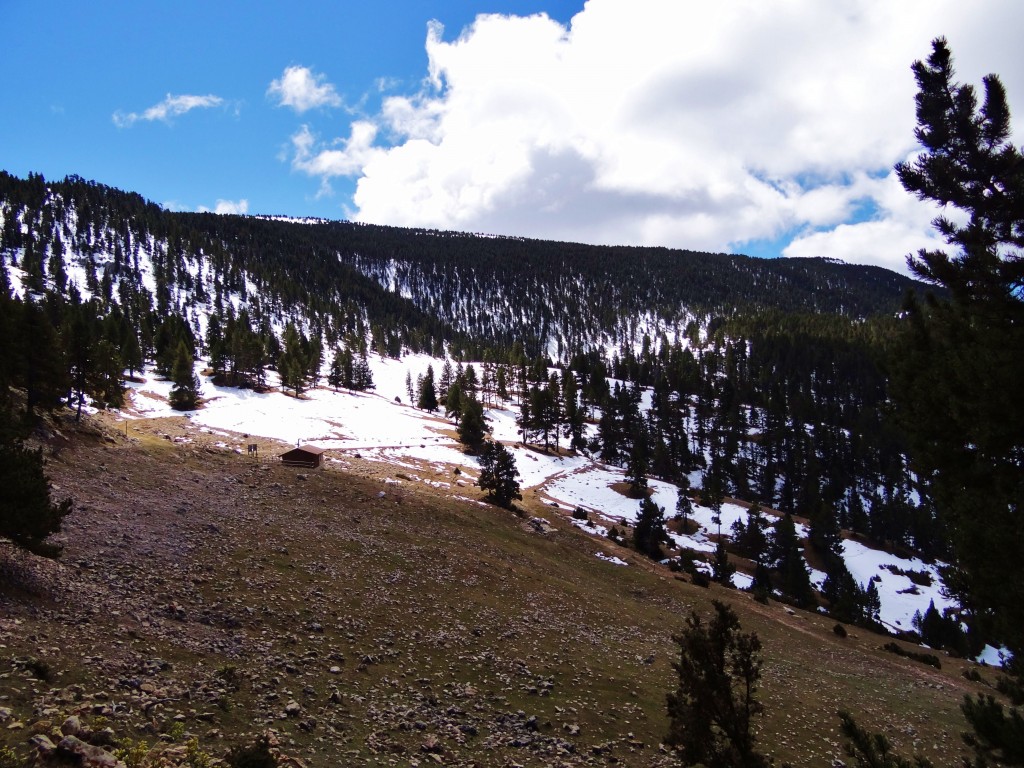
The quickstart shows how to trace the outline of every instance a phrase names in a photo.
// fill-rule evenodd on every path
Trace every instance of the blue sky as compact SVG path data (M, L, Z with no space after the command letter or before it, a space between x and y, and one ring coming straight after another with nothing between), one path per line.
M907 252L936 244L928 222L936 212L906 197L891 174L892 164L914 153L912 59L926 57L932 37L948 36L963 79L975 83L990 70L1002 74L1014 107L1024 104L1024 57L1015 39L1024 15L1017 0L904 0L898 4L868 0L726 0L715 4L684 0L306 2L45 3L5 0L0 6L5 39L5 81L0 94L0 167L21 177L33 170L54 178L74 174L133 191L170 208L324 217L602 243L660 245L761 255L828 256L901 269Z

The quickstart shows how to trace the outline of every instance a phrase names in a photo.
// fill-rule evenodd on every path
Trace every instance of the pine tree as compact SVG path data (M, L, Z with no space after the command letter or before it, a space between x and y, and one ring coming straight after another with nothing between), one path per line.
M931 768L932 764L923 757L916 757L911 761L892 752L888 739L882 734L871 734L856 724L851 715L845 711L839 711L842 734L849 740L844 751L855 760L858 768Z
M681 529L684 534L687 533L688 520L693 515L693 505L689 495L689 481L684 475L677 489L677 498L675 508L676 519L681 521Z
M730 562L724 541L720 540L717 543L714 558L712 562L713 578L716 582L726 586L732 586L732 576L736 571L736 567Z
M460 442L474 449L478 447L483 443L486 432L486 424L482 404L474 398L467 398L462 403L460 417L457 430Z
M328 376L328 384L336 389L341 388L350 389L354 389L354 367L352 354L350 349L344 347L336 350Z
M633 545L637 551L654 560L659 561L665 556L661 545L669 540L665 526L664 510L651 499L645 496L640 502L639 511L633 533Z
M359 356L353 360L352 387L357 391L364 392L375 388L374 380L365 349L360 351Z
M68 499L55 504L51 499L51 489L45 476L41 449L33 450L26 447L17 439L4 439L0 444L0 536L8 539L19 547L40 555L52 557L59 555L60 548L46 543L46 539L52 534L59 532L63 518L72 511L72 501Z
M692 612L682 633L672 639L680 646L679 661L672 664L678 675L678 689L666 697L670 722L666 743L676 748L685 765L704 765L710 768L767 768L771 762L755 750L755 737L752 726L753 717L763 713L763 705L755 698L763 664L760 641L755 633L743 633L735 611L716 599L712 604L716 611L707 625L696 611Z
M933 223L954 252L923 251L907 262L916 276L949 291L949 300L931 296L909 303L903 344L894 360L894 387L903 425L910 438L915 467L934 499L939 514L950 533L955 561L944 582L964 607L992 624L995 636L1020 658L1024 653L1024 506L1024 360L1024 303L1021 292L1024 281L1024 158L1013 143L1005 90L997 75L984 77L984 100L979 110L973 86L955 82L952 55L944 39L935 40L927 62L917 61L912 67L918 86L916 135L925 151L913 161L895 167L904 188L919 198L954 207L967 216L964 224L942 215Z
M488 491L489 496L497 505L509 508L513 501L522 499L518 479L519 475L513 455L499 442L487 442L479 458L481 469L477 484L483 490Z
M427 370L423 377L418 389L418 397L416 403L417 408L431 412L436 411L439 406L436 393L435 384L435 377L432 365L428 365Z
M448 393L454 381L454 372L450 361L446 358L443 365L441 375L438 384L438 397L440 402L446 402Z
M647 474L649 470L650 456L649 434L641 422L634 432L630 454L626 469L626 479L630 486L629 493L632 498L641 498L647 494L648 484Z
M458 382L455 382L448 388L444 402L445 404L445 414L453 419L457 426L460 422L464 406L464 400L461 386Z
M773 564L774 570L779 574L781 591L801 607L811 607L815 602L809 575L803 557L792 516L787 514L776 522L773 528L772 542Z
M580 450L586 447L586 442L583 435L584 431L585 417L584 409L579 402L578 390L574 373L570 369L563 372L562 383L562 396L564 403L565 428L564 436L570 440L569 446L571 450Z
M173 384L169 399L172 408L176 410L194 410L198 405L199 401L200 383L194 371L194 360L183 340L178 346L171 376Z

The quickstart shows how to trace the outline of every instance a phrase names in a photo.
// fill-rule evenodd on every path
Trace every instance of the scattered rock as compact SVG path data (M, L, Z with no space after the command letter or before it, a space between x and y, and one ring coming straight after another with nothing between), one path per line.
M126 768L125 763L117 759L114 755L102 748L87 743L74 736L65 736L56 747L56 754L61 757L71 759L83 768Z

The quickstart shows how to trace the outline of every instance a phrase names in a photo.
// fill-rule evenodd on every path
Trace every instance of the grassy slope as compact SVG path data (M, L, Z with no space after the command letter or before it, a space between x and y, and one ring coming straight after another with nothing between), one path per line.
M613 757L624 765L649 766L668 759L658 748L666 728L664 696L673 686L671 635L691 608L707 612L711 597L732 602L745 629L757 631L765 645L761 747L781 760L826 767L841 751L835 711L844 706L869 728L882 729L905 752L915 748L945 764L961 751L959 699L977 687L961 678L963 663L945 659L941 672L878 650L884 639L857 630L841 641L825 618L755 603L743 592L696 588L622 550L628 569L601 562L593 553L611 545L587 536L552 514L555 531L541 536L507 511L450 500L425 485L383 483L398 476L394 467L351 459L345 467L310 472L304 481L292 470L219 450L182 420L135 422L130 439L93 421L93 434L81 434L49 464L58 495L71 493L79 504L61 536L67 550L59 565L5 555L17 578L0 587L0 703L22 727L0 730L0 740L23 751L26 738L78 711L93 725L111 725L118 735L156 743L177 718L214 755L267 726L278 730L283 751L311 765L382 765L442 761L447 765L604 765ZM22 667L29 655L48 664L49 682ZM290 700L302 706L298 716L283 715ZM532 514L546 514L544 506L527 501ZM189 435L184 445L168 438Z

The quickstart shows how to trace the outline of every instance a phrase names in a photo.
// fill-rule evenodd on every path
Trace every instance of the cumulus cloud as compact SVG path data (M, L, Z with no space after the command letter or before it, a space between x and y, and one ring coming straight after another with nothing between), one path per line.
M224 104L224 100L220 97L215 95L177 95L167 94L164 100L140 113L135 112L127 113L120 111L114 113L112 117L113 121L117 127L122 128L130 127L139 121L161 121L169 124L173 118L180 116L194 109L218 107Z
M233 201L224 199L218 199L215 204L212 210L205 206L198 206L197 212L211 212L218 214L245 215L248 211L249 204L247 199L242 199L237 201Z
M279 106L290 107L300 114L318 107L337 107L342 105L342 100L333 85L325 81L325 76L314 74L311 69L301 66L289 66L284 71L281 77L272 81L266 95L276 98Z
M644 244L741 252L746 244L794 237L786 255L823 255L902 268L904 255L935 243L929 225L935 211L905 195L890 173L894 163L914 150L914 82L908 65L928 54L933 37L947 34L965 81L977 82L986 71L1004 72L1004 80L1024 68L1012 31L1024 17L1015 0L982 0L969 8L954 0L842 0L838 2L738 0L711 4L671 0L590 0L566 27L542 14L526 18L484 14L452 41L435 21L427 29L428 83L420 93L386 97L378 114L350 123L347 138L321 139L305 127L292 137L292 168L323 180L349 175L357 180L352 213L357 220L614 244Z

